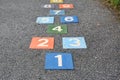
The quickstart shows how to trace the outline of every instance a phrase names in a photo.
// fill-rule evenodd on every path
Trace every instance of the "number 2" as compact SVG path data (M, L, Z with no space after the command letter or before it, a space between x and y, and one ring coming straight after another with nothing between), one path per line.
M57 58L58 58L58 66L61 67L62 65L62 55L58 55L54 57Z
M40 39L37 41L41 42L41 41L43 42L37 45L39 46L48 46L48 39Z
M72 46L80 46L80 40L76 38L72 38L74 39L70 39L69 41L77 41L74 43L69 45Z

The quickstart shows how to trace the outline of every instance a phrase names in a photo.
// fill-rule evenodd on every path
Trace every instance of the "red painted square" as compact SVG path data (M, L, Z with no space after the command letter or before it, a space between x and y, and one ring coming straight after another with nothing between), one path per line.
M67 10L67 8L70 9L74 8L74 5L72 4L59 4L59 8L62 9L66 8Z
M54 47L54 38L52 37L33 37L29 48L34 49L53 49Z

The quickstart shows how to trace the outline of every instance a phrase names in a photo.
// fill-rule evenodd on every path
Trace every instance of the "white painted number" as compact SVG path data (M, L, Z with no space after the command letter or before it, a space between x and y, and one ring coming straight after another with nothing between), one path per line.
M61 67L62 65L62 55L58 55L54 57L57 58L58 58L58 66Z
M60 0L54 0L54 2L58 2Z
M70 22L74 20L73 17L69 16L70 17L65 17L65 21L66 21Z
M60 32L64 29L61 28L61 26L56 26L58 27L55 27L51 30L56 30L56 31Z
M42 21L47 22L50 20L47 18L42 18Z
M72 46L80 46L80 40L78 38L74 38L69 40L70 41L75 41L75 43L69 45Z
M70 8L70 5L64 4L63 7L68 8Z
M44 8L51 8L51 5L44 5Z
M37 41L41 42L43 42L37 45L39 46L48 46L48 39L40 39Z
M62 10L54 10L55 14L59 14L61 11Z

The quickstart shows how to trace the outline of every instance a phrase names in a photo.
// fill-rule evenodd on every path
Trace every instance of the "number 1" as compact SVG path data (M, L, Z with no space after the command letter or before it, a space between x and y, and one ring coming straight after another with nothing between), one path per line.
M58 58L58 66L61 67L62 65L62 55L58 55L54 57L57 58Z

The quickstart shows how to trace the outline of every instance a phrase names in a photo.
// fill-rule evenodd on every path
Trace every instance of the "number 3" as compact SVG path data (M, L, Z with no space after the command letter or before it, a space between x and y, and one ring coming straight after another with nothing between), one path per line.
M74 39L70 39L69 41L75 41L75 43L69 45L72 46L80 46L80 40L76 38L72 38Z
M39 46L48 46L48 39L40 39L37 41L41 42L41 41L43 42L37 45Z

